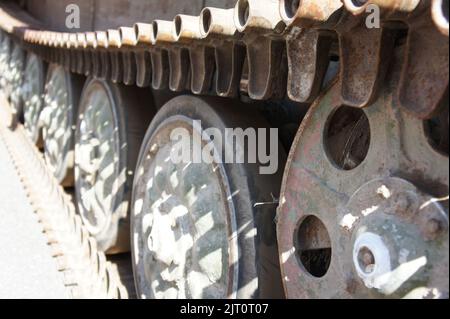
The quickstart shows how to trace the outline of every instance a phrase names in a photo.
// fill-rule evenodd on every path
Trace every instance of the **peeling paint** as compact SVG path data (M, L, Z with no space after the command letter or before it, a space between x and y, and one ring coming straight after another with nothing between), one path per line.
M367 216L376 211L377 209L378 211L379 206L372 206L372 207L362 210L361 213L363 216Z
M384 185L382 185L379 189L378 187L377 194L378 194L382 196L383 198L387 199L391 197L391 193L389 189Z
M358 216L354 216L350 213L348 214L346 214L341 220L339 225L342 227L347 229L350 230L352 229L353 225L359 218Z

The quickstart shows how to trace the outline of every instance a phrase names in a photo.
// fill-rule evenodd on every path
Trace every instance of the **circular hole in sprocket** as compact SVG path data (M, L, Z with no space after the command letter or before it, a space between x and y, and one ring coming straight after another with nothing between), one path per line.
M322 221L316 216L311 215L303 219L298 228L295 236L294 243L298 260L302 267L311 275L318 278L323 277L327 272L329 268L331 260L331 242L328 231Z
M324 138L324 145L326 153L335 166L343 170L351 170L359 166L367 156L370 144L371 136L369 121L363 110L356 108L345 106L340 106L330 117L325 127Z

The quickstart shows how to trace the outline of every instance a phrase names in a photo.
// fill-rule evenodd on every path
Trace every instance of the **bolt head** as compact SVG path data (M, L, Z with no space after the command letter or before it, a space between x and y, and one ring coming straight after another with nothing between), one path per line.
M358 255L358 259L360 263L360 267L362 268L364 272L369 273L373 271L375 264L375 258L373 254L368 247L361 247L361 248Z

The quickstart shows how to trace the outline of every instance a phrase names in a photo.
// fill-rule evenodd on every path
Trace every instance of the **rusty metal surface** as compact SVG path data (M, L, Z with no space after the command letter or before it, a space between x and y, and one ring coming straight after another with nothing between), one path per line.
M390 30L383 27L379 28L368 29L365 25L365 17L356 18L347 14L343 14L336 27L339 39L341 68L340 67L341 83L341 93L343 102L349 106L364 107L371 103L376 96L380 84L384 79L391 55L394 47L395 37L395 31Z
M448 282L446 278L448 270L448 154L435 150L424 129L424 122L403 111L396 98L396 94L402 59L402 52L397 52L394 61L395 68L390 70L390 76L383 86L379 96L368 108L358 111L366 116L369 123L358 133L356 123L350 132L354 137L328 141L334 146L334 151L326 144L335 113L342 105L339 82L335 82L330 89L324 92L305 117L298 132L289 156L283 183L278 212L278 236L282 274L288 298L359 298L376 297L448 298ZM360 141L364 132L371 133L366 155L350 167L343 167L331 156L335 152L345 153ZM319 243L312 252L303 242L299 232L302 222L309 216L316 216L324 226L309 228L309 238L317 238ZM368 268L367 274L361 273L358 264L361 242L382 242L374 246L379 263L371 261L370 254L364 258ZM343 131L342 121L344 117L338 116L338 133ZM405 193L415 199L410 203L403 200ZM380 262L387 255L392 257L392 262ZM324 240L323 232L328 233L331 243ZM448 99L444 102L443 110L448 109ZM374 233L376 239L365 233ZM408 274L400 279L399 273ZM412 272L402 272L407 267ZM393 282L398 279L401 287ZM314 264L318 269L310 268Z
M423 15L409 22L408 43L407 41L408 49L405 55L405 62L403 68L400 87L398 93L398 97L401 104L404 108L418 117L425 119L430 118L434 115L441 100L448 90L449 74L449 44L448 37L439 32L435 27L429 15Z
M291 36L287 40L288 68L287 92L290 98L295 101L300 102L312 102L318 95L322 87L322 83L329 64L330 56L330 51L333 40L333 35L323 31L302 29L296 28L291 32Z
M380 0L370 0L358 6L351 0L344 0L346 7L352 14L363 16L367 7L375 3L380 9L382 18L387 22L400 21L408 26L408 49L405 53L404 66L398 93L399 101L404 108L418 117L424 119L432 117L440 101L448 88L448 40L445 34L445 21L444 4L436 1L424 0L407 1L397 0L384 1ZM384 39L384 43L380 41L378 46L384 51L377 54L383 62L392 54L393 40L388 30L384 30L388 39ZM382 69L378 80L382 80L384 71ZM371 45L367 43L363 46L368 49ZM448 16L448 3L447 5L447 18ZM344 67L349 63L343 63ZM377 44L376 40L371 42ZM435 27L437 23L439 29Z
M252 98L258 100L264 100L270 97L277 98L281 98L285 95L286 89L286 74L287 70L286 43L283 33L285 29L285 25L278 10L278 5L277 1L269 0L260 1L256 0L240 0L236 3L234 15L234 22L238 31L243 32L242 40L246 47L246 56L248 64L248 95Z

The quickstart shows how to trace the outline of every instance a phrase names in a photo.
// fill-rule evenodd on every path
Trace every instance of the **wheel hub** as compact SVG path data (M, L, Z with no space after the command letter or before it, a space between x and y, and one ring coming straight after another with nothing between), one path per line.
M434 292L429 297L442 297L446 292L445 285L438 283L443 280L439 265L448 265L448 256L445 252L448 248L448 218L440 202L420 192L410 183L398 178L376 179L362 186L351 198L342 212L344 220L349 213L355 220L354 224L345 226L347 232L350 232L350 236L343 236L338 240L342 243L350 238L349 244L337 246L338 254L350 254L354 271L350 276L357 277L359 283L355 290L362 290L367 289L379 294L391 297L417 297L418 291L429 290ZM440 225L430 234L430 223ZM339 249L345 247L352 248L351 252L346 249Z

